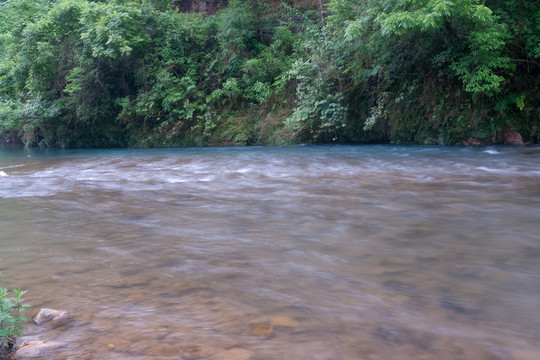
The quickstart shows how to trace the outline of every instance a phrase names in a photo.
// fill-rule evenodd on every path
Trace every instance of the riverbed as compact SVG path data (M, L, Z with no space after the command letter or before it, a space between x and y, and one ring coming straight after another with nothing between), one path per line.
M325 360L352 359L540 360L540 147L450 147L371 145L367 146L324 146L156 149L56 150L0 150L0 170L10 176L0 177L0 270L9 287L28 289L29 317L43 307L70 311L72 318L58 325L25 323L25 334L67 344L44 353L43 359L302 359Z

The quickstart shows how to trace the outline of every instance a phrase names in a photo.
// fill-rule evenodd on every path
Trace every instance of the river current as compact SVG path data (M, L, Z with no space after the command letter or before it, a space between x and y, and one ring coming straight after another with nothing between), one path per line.
M88 150L58 151L0 150L0 170L10 176L0 177L0 270L9 287L28 289L29 317L44 307L70 311L72 319L56 324L25 324L25 334L65 345L42 353L44 359L120 359L305 360L393 360L432 359L527 360L540 359L540 147L444 147L379 145L375 146L323 146L126 150Z

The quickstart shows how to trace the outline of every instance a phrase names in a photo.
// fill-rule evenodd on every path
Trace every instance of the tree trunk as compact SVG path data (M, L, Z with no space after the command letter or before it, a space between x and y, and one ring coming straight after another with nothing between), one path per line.
M319 8L321 17L321 23L323 27L327 24L325 24L324 9L323 4L323 0L318 0L319 4Z

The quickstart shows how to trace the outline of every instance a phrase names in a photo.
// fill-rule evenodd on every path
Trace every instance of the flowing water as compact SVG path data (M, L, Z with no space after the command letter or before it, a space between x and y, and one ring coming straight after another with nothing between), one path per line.
M29 316L45 306L71 312L71 320L47 325L25 324L25 334L67 345L42 353L46 359L294 359L382 359L433 359L540 360L540 147L412 147L384 146L306 146L282 148L222 148L146 150L0 151L0 169L10 176L0 178L0 270L9 287L28 289Z

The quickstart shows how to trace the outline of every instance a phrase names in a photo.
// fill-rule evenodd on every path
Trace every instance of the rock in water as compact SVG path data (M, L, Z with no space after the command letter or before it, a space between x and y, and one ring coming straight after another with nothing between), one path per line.
M290 317L285 315L275 315L277 316L273 316L270 320L270 324L277 327L284 327L297 328L299 327L299 323Z
M271 324L261 324L257 325L251 329L251 335L263 338L268 338L272 336L274 328Z
M40 357L42 358L44 355L44 351L50 350L62 347L67 345L67 343L50 341L43 341L38 338L34 337L23 337L18 340L17 350L13 356L14 359L22 359Z
M238 348L234 348L226 350L225 350L213 355L214 356L210 359L215 360L249 360L253 357L255 353L252 351L246 349Z
M68 319L70 316L68 312L64 311L57 310L45 308L42 308L39 312L39 313L34 316L33 320L37 325L41 325L45 323L53 321L56 322L62 320Z

